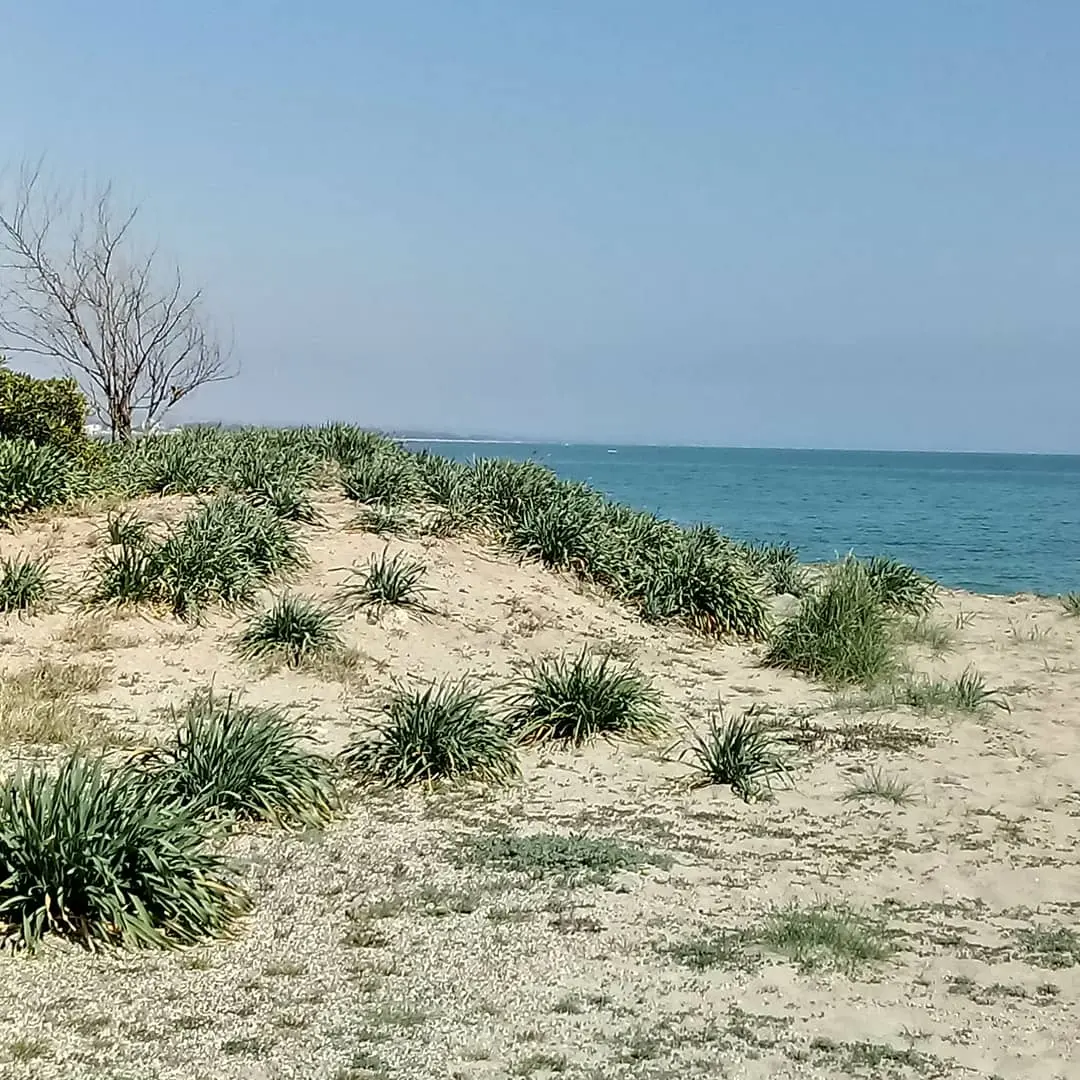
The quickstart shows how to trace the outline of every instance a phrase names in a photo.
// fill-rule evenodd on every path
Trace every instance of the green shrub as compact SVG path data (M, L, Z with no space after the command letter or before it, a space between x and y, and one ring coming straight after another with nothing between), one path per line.
M306 598L285 594L276 599L271 608L252 617L239 637L238 646L241 655L250 660L269 660L280 659L292 667L299 667L306 663L326 656L344 647L344 642L337 630L337 618L335 613Z
M926 615L933 607L936 601L937 584L909 566L884 556L874 556L864 563L867 577L871 586L877 593L882 603L889 611L917 616Z
M50 603L56 597L57 585L49 570L49 563L46 557L24 555L0 558L0 613L28 612Z
M387 707L387 720L383 725L354 739L341 757L348 768L367 781L398 787L441 780L479 780L506 784L520 775L515 748L503 725L492 716L481 694L462 682L441 682L420 691L398 691Z
M76 382L68 378L40 379L0 366L0 439L22 439L40 446L51 446L74 458L84 458L90 451L90 440L86 432L87 403Z
M382 553L371 557L365 569L350 569L351 580L342 587L339 594L339 604L348 609L371 610L377 614L389 606L406 608L421 614L430 614L433 610L424 599L431 589L422 583L427 571L424 564L400 552L391 557L385 548Z
M800 607L777 631L764 660L769 665L788 668L832 684L872 683L889 672L893 664L892 637L890 621L877 588L860 562L849 558L834 566L803 601Z
M658 693L640 673L614 665L608 657L596 658L583 651L573 659L555 657L537 661L511 693L507 702L507 720L511 733L524 745L558 741L578 748L598 737L647 740L662 734L668 726Z
M85 484L85 472L77 461L64 451L53 445L37 445L26 440L0 439L0 524L9 523L18 516L60 505L79 494Z
M164 947L191 944L222 932L248 905L222 857L205 849L202 826L187 813L158 801L132 770L109 771L100 762L73 755L54 773L41 766L15 773L0 785L0 934L10 945L34 947L50 932L92 947L98 944Z
M161 803L182 806L198 814L242 820L316 826L331 818L337 804L331 762L305 749L287 714L271 706L241 704L237 696L229 695L223 698L208 691L196 695L180 710L169 710L176 730L171 744L145 753L135 763L136 772Z
M752 709L730 720L725 720L722 710L710 717L704 732L692 732L680 759L690 758L697 785L729 785L736 794L749 801L763 786L769 787L774 777L789 778L787 761L771 732L763 726Z
M759 577L769 594L802 597L810 590L810 579L808 569L799 562L797 550L787 544L774 545L740 545L738 550L751 573Z

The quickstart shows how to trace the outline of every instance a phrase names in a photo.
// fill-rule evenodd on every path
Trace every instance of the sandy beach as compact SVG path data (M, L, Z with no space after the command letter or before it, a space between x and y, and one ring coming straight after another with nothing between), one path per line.
M716 644L684 632L654 629L577 582L465 540L389 540L428 564L434 613L423 618L394 611L346 624L353 664L321 672L264 669L235 657L236 616L213 612L199 627L164 618L60 610L0 624L4 679L30 672L79 718L76 732L117 757L160 740L169 727L165 710L207 686L293 709L297 724L328 754L372 718L392 685L470 673L481 686L500 687L534 657L590 649L653 676L675 725L668 745L598 744L580 751L526 751L520 785L354 796L325 832L251 828L228 840L256 902L232 939L172 953L88 952L50 938L41 952L0 959L1 1071L10 1079L151 1077L172 1080L568 1077L1075 1077L1080 1051L1074 1022L1080 988L1079 875L1075 844L1080 798L1080 627L1054 599L943 593L932 617L942 641L909 647L911 668L930 677L977 669L1003 703L968 712L883 705L856 691L840 694L760 664L761 647ZM789 749L793 785L748 803L723 787L693 788L673 746L683 725L701 726L720 704L728 716L756 706ZM303 528L312 564L290 587L305 596L328 597L347 566L383 549L385 540L346 528L350 507L329 496L319 504L328 526ZM52 514L0 535L0 555L47 552L68 583L80 582L105 518ZM562 836L593 853L587 874L546 873L543 853ZM838 947L804 948L779 940L820 913L841 927ZM510 835L538 856L533 872L509 866L475 838ZM192 500L169 498L142 502L145 516L174 521ZM4 770L61 750L6 743ZM893 797L855 797L869 775L885 781Z

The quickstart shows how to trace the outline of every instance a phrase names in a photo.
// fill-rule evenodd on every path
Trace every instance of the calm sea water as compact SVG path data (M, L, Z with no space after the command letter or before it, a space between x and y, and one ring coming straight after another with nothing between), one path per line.
M684 523L706 522L739 539L793 543L807 561L825 561L852 550L860 554L887 554L912 564L947 585L991 593L1030 591L1053 593L1080 590L1080 456L1061 456L729 449L672 447L604 446L442 442L422 444L441 454L467 460L479 455L538 460L566 478L584 481L620 501Z

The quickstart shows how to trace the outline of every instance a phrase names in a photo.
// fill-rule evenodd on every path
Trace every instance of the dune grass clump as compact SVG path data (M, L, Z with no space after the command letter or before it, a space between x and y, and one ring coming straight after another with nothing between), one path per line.
M1080 593L1076 592L1071 592L1061 597L1061 602L1063 610L1066 614L1075 617L1080 617Z
M511 692L507 701L507 722L512 735L525 746L552 742L579 748L597 738L647 741L667 731L668 723L659 694L645 677L635 670L614 664L608 657L594 657L584 650L574 658L550 657L534 663L528 673Z
M229 479L229 488L243 495L256 506L265 507L284 520L311 525L320 525L324 520L313 502L310 493L315 481L315 465L312 460L293 451L287 455L279 450L239 456Z
M952 709L976 713L992 707L1008 711L1010 707L1008 700L1000 689L988 686L983 675L973 668L966 668L956 679L907 678L892 689L894 702L927 712Z
M358 459L342 468L342 483L345 496L355 502L402 508L413 505L419 498L421 491L420 479L412 459L402 452L381 451Z
M885 556L874 556L863 563L868 581L887 611L913 616L926 616L936 603L937 584L911 567Z
M778 545L756 544L737 545L737 550L751 574L759 578L770 595L788 595L798 597L806 595L810 588L810 575L808 569L800 563L797 549L785 543Z
M769 789L774 778L789 779L789 763L771 731L764 727L752 708L732 719L725 719L722 709L710 716L704 731L691 733L687 745L680 755L680 760L689 760L694 772L694 786L727 785L744 800L749 801L760 793L763 787Z
M240 821L262 821L288 825L320 826L332 816L337 804L331 762L303 747L299 735L284 711L270 706L242 704L236 695L218 696L209 691L195 695L180 709L169 710L176 732L169 745L146 752L133 765L144 786L162 803L186 808L197 814Z
M834 566L803 601L799 609L779 628L765 656L765 664L790 669L833 685L874 683L890 672L894 665L892 627L878 590L863 564L849 558Z
M10 776L0 786L0 939L12 946L35 948L48 933L69 938L91 949L100 945L172 947L193 944L224 932L249 905L224 859L206 848L202 826L192 815L158 800L131 770L109 770L101 762L77 755L68 758L55 773L40 765Z
M592 554L604 540L598 533L598 507L596 497L586 489L573 485L566 485L522 501L513 513L505 516L505 542L510 549L525 558L535 559L549 569L574 569L585 575Z
M409 513L399 508L376 504L362 506L350 525L372 535L402 537L409 535L415 526L415 521Z
M124 546L135 547L145 542L149 536L150 528L149 523L130 510L123 510L108 514L103 539L110 546Z
M419 691L398 690L387 705L385 722L370 732L355 737L342 755L343 762L352 773L368 782L397 787L440 781L475 780L503 784L518 778L519 770L516 748L504 725L493 715L482 694L464 682L443 681Z
M0 613L29 613L48 605L57 598L58 586L50 571L48 558L44 556L19 555L0 558Z
M85 472L77 459L52 444L39 445L25 440L0 438L0 524L9 524L19 516L61 505L79 493L85 486Z
M768 608L762 593L742 564L731 552L724 538L710 528L700 527L681 534L646 557L628 588L629 598L636 603L645 619L654 622L678 621L700 633L715 637L734 636L750 640L762 640L770 630Z
M241 605L250 603L260 586L305 564L306 558L294 526L266 508L256 507L239 495L225 494L205 501L159 541L147 531L128 531L119 544L111 545L94 560L91 569L91 598L92 602L125 604L156 603L167 607L178 617L196 617L209 604Z
M289 667L298 668L307 663L326 658L344 648L344 642L338 631L338 618L336 612L309 599L286 593L278 597L270 608L251 617L237 640L238 651L246 659L260 661L283 660Z
M424 599L431 590L423 582L428 569L423 563L400 552L391 556L385 548L381 554L372 556L365 568L351 568L351 578L341 589L339 595L340 604L347 609L369 610L378 616L386 607L398 607L422 614L430 614L433 610Z

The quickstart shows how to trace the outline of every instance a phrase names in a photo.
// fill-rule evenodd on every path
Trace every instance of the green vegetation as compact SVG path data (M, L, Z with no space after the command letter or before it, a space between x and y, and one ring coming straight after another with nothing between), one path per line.
M78 461L58 447L50 444L39 445L23 439L0 439L0 524L10 524L16 517L60 505L80 494L85 486L85 471Z
M694 779L697 786L728 785L740 797L748 801L759 793L762 786L769 787L774 777L789 779L788 762L770 730L763 726L757 714L752 709L726 721L721 710L710 717L704 732L692 731L688 738L688 744L679 756L682 761L689 758L694 772Z
M766 653L765 662L771 666L785 667L835 685L857 683L872 684L890 672L894 665L892 629L881 591L864 565L848 557L830 569L793 615L780 628Z
M87 402L74 380L69 378L41 379L6 368L0 356L0 440L24 440L38 446L50 446L73 458L86 459L92 455L92 444L86 433L85 426L88 410Z
M483 834L466 842L458 853L463 862L511 873L521 873L535 879L553 877L572 884L608 883L617 872L634 871L650 866L670 867L671 860L665 856L652 853L637 845L606 838L575 835L543 834L520 835L508 834Z
M224 494L206 500L158 541L144 525L128 517L123 524L109 527L119 541L100 553L91 566L91 601L125 604L150 603L163 605L179 617L195 617L210 603L248 604L261 586L305 564L306 558L294 526L264 507L258 507L236 494Z
M286 593L278 597L270 608L251 617L238 639L237 646L241 655L250 660L265 661L280 660L292 667L299 667L343 650L344 642L337 630L338 620L335 612L309 599Z
M424 564L399 552L391 557L385 548L382 553L371 557L364 569L351 568L349 581L341 588L339 595L341 605L348 609L370 610L377 615L387 607L401 607L420 614L431 614L433 609L423 599L431 590L422 583L427 571Z
M1076 617L1080 617L1080 593L1072 592L1061 597L1062 608L1067 615Z
M317 826L328 820L337 804L329 761L303 748L288 715L273 707L241 704L236 696L217 697L209 690L192 698L181 711L170 711L177 728L172 744L145 753L135 762L135 771L160 804L177 805L204 815L234 819Z
M479 780L507 784L519 775L516 749L503 724L490 712L482 695L463 682L440 682L419 691L399 690L388 703L385 723L353 739L342 755L343 763L362 780L395 787L446 780Z
M912 801L910 785L875 768L870 768L865 774L853 781L842 797L846 801L861 801L869 799L878 799L900 805L905 805Z
M223 858L205 849L203 830L191 814L160 802L133 771L108 771L100 762L73 755L54 773L41 767L18 772L0 785L0 865L5 869L0 884L0 937L13 945L35 947L48 932L71 938L88 947L103 943L133 946L173 946L193 943L224 931L247 904Z
M49 571L49 561L45 556L26 556L0 557L0 613L31 612L52 602L57 594L57 586Z
M925 616L933 607L936 601L936 584L911 567L884 556L874 556L863 564L870 585L888 611L914 616Z
M526 745L553 742L579 747L599 737L610 739L648 740L663 734L668 726L659 695L639 672L613 664L608 657L597 658L584 651L572 659L553 657L535 662L507 700L507 717L509 729L518 741Z

